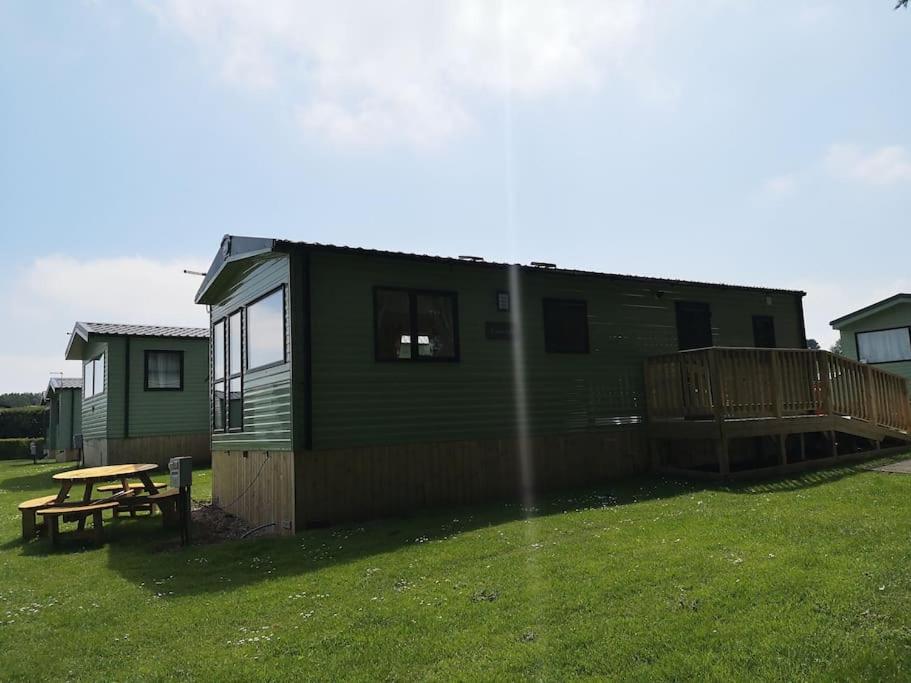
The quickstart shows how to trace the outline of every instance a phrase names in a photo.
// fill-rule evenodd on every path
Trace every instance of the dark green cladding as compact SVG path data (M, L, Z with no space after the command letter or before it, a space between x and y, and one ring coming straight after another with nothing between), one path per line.
M64 450L73 448L73 435L81 433L82 427L81 398L81 389L61 388L52 392L49 397L49 416L46 447L49 451Z
M509 289L508 270L467 264L431 262L365 254L316 251L310 257L312 289L313 438L314 448L337 448L360 445L507 437L515 434L514 383L511 342L486 338L486 322L509 322L509 314L496 311L496 291ZM753 346L753 314L773 315L779 346L801 347L800 295L682 284L657 283L522 269L521 280L530 429L533 434L596 431L644 414L643 361L647 357L677 350L675 300L699 301L711 304L715 345ZM381 363L374 360L373 291L374 286L408 287L456 291L458 298L461 358L457 363ZM544 344L542 298L582 299L588 303L590 354L545 353Z
M865 316L855 322L844 325L840 328L842 351L846 356L859 361L856 338L857 333L904 327L911 327L911 303L900 303L890 308ZM911 361L903 361L878 364L874 367L903 377L907 380L911 391Z
M83 399L82 414L84 439L139 437L206 433L209 429L208 414L208 339L106 336L92 335L86 347L83 361L95 358L101 353L105 352L105 389L103 394ZM146 391L144 387L145 350L171 350L183 352L184 372L182 391ZM129 377L129 399L125 391L127 374ZM128 348L130 360L129 371L126 364Z
M242 432L214 432L212 438L212 451L261 450L292 450L291 398L291 362L283 364L260 370L245 371L243 377L243 411L244 427ZM283 254L245 260L234 272L218 295L219 303L211 308L210 319L213 324L279 287L285 286L289 295L286 310L290 309L290 274L289 257ZM290 351L290 320L286 319L287 347ZM212 359L210 349L209 358L210 368ZM241 367L246 367L245 356Z
M291 246L287 250L231 262L205 297L214 303L210 319L216 321L281 285L287 286L289 362L265 371L245 373L243 433L213 434L213 450L287 450L307 448L309 435L315 449L406 443L510 437L515 434L514 382L511 342L486 338L486 323L508 323L511 315L496 310L496 291L510 289L506 268L405 258L374 253ZM643 362L648 356L677 351L675 301L703 301L711 306L715 345L753 347L753 315L774 316L778 346L798 349L803 343L801 295L797 293L606 277L524 269L520 271L530 429L534 435L605 430L644 416ZM378 286L454 291L458 297L460 361L448 363L377 362L374 357L374 288ZM545 353L544 346L542 298L583 299L587 302L591 353L585 354ZM308 356L313 373L308 386ZM512 292L514 306L519 293Z

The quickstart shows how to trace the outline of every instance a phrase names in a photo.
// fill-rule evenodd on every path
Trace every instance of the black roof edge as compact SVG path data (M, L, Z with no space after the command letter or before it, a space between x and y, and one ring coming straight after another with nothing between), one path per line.
M299 249L306 250L390 257L430 263L440 263L475 267L504 268L519 267L522 271L556 273L567 275L599 278L621 281L647 283L670 286L687 285L727 290L785 294L806 297L806 291L759 286L740 285L648 276L608 273L576 269L550 268L546 270L530 265L488 261L467 261L454 257L419 254L360 247L354 247L278 239L256 238L226 235L222 242L222 247L196 296L196 302L199 303L205 292L218 275L227 260L239 260L247 254L261 253L268 250L287 253ZM221 256L225 250L225 240L229 241L228 256ZM246 247L242 251L235 247Z
M911 293L898 293L840 317L834 320L830 321L830 326L834 327L856 317L864 315L882 306L890 304L904 298L911 300Z

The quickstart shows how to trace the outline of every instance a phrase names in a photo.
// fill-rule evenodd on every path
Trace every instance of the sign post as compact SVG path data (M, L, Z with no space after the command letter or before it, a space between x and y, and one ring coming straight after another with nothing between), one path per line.
M178 512L181 531L181 545L187 545L190 541L191 513L191 501L190 496L192 481L192 457L176 457L169 461L170 488L180 490L180 496L178 500Z

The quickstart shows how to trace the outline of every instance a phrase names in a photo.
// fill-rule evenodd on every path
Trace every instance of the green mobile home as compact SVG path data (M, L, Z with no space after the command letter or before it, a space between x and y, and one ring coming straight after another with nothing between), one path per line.
M67 360L80 360L83 364L82 402L82 425L84 461L87 465L105 465L138 462L152 462L165 466L170 458L177 456L192 456L195 462L204 463L210 460L208 406L208 329L202 328L172 327L76 322L65 353Z
M55 377L50 379L42 400L48 410L45 446L49 456L53 457L59 462L77 461L80 454L75 446L75 437L82 432L81 402L82 398L82 379L76 378Z
M676 350L710 346L806 348L801 292L561 270L550 264L512 265L487 262L477 257L447 258L226 235L195 299L211 308L210 407L215 499L253 524L275 524L280 531L413 510L418 507L520 495L530 480L535 488L572 486L646 471L651 466L643 432L645 413L644 359Z
M911 388L911 293L900 293L831 321L832 327L839 331L843 353L848 357L861 362L877 366L884 370L905 377Z

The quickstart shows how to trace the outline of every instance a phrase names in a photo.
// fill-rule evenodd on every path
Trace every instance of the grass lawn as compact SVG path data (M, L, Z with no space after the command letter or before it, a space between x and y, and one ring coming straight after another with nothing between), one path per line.
M644 479L542 500L529 520L517 505L494 505L305 533L298 536L177 549L156 518L108 524L112 540L100 550L75 543L53 552L44 539L21 545L17 502L54 491L50 476L65 466L0 462L0 680L40 680L461 679L576 678L757 680L911 679L911 477L846 468L750 486L729 487ZM194 495L208 495L210 473L195 472Z

